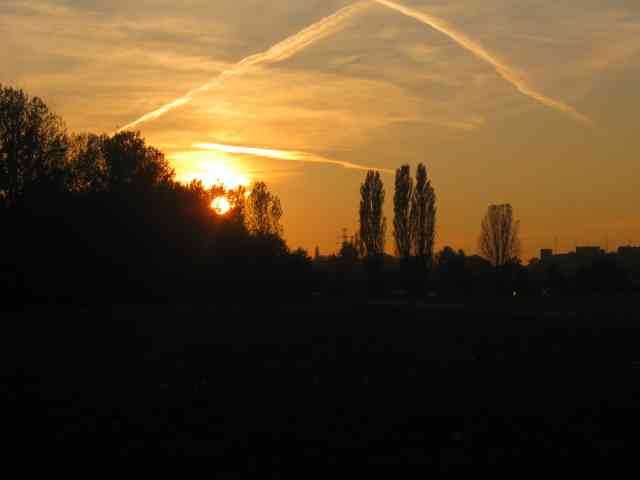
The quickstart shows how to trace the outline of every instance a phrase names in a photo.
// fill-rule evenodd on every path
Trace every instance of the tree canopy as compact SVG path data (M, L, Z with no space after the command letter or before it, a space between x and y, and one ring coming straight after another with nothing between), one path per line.
M245 207L245 219L247 227L250 233L261 236L272 236L283 237L283 228L281 224L281 219L283 212L279 197L272 193L264 182L256 182L251 191L247 199Z
M428 179L427 170L423 163L417 167L415 187L412 198L410 218L411 230L411 237L413 245L412 249L414 254L426 268L430 266L433 260L433 254L435 241L436 227L436 195L429 178Z
M65 182L62 174L67 146L67 135L63 121L48 109L45 103L38 97L31 98L24 91L0 85L0 196L6 199L10 204L14 204L25 191L39 184L46 183L59 185Z
M413 179L412 179L409 165L404 165L396 170L395 179L394 208L394 233L395 247L397 255L405 259L411 256L412 246L411 209L414 191L413 188Z
M479 240L479 247L481 254L491 262L495 267L501 267L516 260L520 254L519 223L514 217L512 206L510 204L490 205L481 224L481 232Z

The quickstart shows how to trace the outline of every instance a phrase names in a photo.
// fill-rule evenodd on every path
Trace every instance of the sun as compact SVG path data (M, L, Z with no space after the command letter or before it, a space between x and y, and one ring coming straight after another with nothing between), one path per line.
M224 196L218 196L211 202L211 207L214 211L220 215L224 215L231 210L231 204L228 199Z

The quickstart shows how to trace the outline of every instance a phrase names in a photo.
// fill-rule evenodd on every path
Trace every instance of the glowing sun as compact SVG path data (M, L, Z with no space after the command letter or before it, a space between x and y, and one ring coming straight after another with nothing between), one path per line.
M234 190L241 186L245 187L249 185L249 179L237 171L236 169L229 165L223 164L214 164L212 165L206 165L200 177L205 185L220 185L229 190Z
M231 205L228 199L224 196L218 196L211 202L211 207L214 211L220 215L224 215L231 210Z
M195 180L200 181L205 187L209 188L213 186L222 186L226 190L235 190L239 187L247 187L251 184L251 179L248 173L243 171L242 164L234 158L223 153L212 154L211 152L190 151L192 152L179 152L171 156L170 160L175 167L179 181L188 184Z

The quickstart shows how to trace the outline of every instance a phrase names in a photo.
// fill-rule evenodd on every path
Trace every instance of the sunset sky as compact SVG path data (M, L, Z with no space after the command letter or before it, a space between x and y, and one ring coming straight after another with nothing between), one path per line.
M381 169L387 190L388 249L392 250L393 169L404 163L426 163L438 196L438 243L476 252L480 220L488 204L510 202L520 220L525 260L557 242L561 251L573 249L574 243L616 246L640 241L640 2L636 0L249 0L1 0L0 5L0 82L42 97L64 119L71 131L113 132L162 107L172 106L135 125L152 145L164 150L182 180L222 178L228 185L264 179L283 201L285 235L290 246L334 252L342 228L355 231L360 184L367 168Z

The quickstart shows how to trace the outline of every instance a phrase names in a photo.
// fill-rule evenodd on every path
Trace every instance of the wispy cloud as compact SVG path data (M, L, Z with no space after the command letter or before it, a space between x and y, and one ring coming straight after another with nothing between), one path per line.
M348 169L360 170L365 171L371 170L378 171L382 173L393 173L393 170L389 169L357 164L351 162L341 161L310 153L297 151L274 149L229 145L213 143L200 143L193 146L195 148L226 153L230 154L243 155L287 161L333 165Z
M191 102L194 96L200 93L205 92L216 86L221 85L226 77L241 74L248 68L253 66L284 61L326 37L339 31L351 17L369 7L370 2L362 1L343 8L331 15L322 19L294 35L273 46L266 51L245 58L210 81L203 85L190 91L184 95L143 116L119 129L120 131L130 129L142 123L156 119L174 109Z
M497 73L505 80L513 85L518 91L542 104L571 116L576 120L586 125L593 126L592 120L569 105L561 101L547 96L540 92L528 83L524 76L512 67L501 61L477 42L439 18L413 9L389 0L373 0L380 4L421 22L446 35L462 47L472 53L478 58L493 66Z

